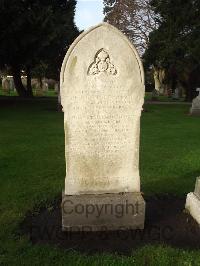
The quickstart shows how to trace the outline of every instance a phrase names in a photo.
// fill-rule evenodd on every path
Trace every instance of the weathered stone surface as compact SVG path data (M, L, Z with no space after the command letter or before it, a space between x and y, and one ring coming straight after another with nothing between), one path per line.
M63 197L63 208L62 216L63 230L114 230L132 228L144 228L145 203L140 193L139 158L140 117L144 98L144 77L142 65L135 49L123 34L109 24L103 23L80 35L71 46L63 62L60 81L61 87L61 103L63 107L64 115L66 168L65 189ZM119 217L106 211L98 215L97 207L106 206L125 209L127 201L132 205L139 204L139 212L133 213L126 213ZM69 208L73 206L94 209L88 217L81 215ZM66 207L66 202L71 205Z
M86 194L114 193L123 192L140 192L139 159L139 147L140 119L142 107L144 99L144 77L142 64L135 49L124 35L115 28L108 24L103 23L80 35L71 46L63 62L61 73L61 101L64 113L66 169L65 190L65 195Z
M63 195L62 208L62 225L64 231L100 231L115 230L138 229L144 229L145 203L143 198L140 193L125 193L121 194L113 193L112 194L74 195L70 196L66 195Z
M2 89L5 93L9 93L10 91L10 83L8 78L7 77L3 77L2 82Z
M198 197L193 193L192 192L187 195L186 203L185 207L186 209L190 214L198 223L200 226L200 201L199 197Z
M199 89L198 87L196 91L199 93L199 95L193 100L191 109L190 110L191 115L200 115L200 87Z
M198 223L200 226L200 177L198 177L196 182L195 189L194 193L192 192L187 195L186 203L185 207L186 209L190 214Z

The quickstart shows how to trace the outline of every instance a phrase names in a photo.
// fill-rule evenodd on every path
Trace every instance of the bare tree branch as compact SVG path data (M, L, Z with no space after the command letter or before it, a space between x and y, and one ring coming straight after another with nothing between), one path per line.
M147 47L149 42L149 33L158 27L158 18L155 14L150 5L150 0L104 0L104 7L105 21L113 25L118 28L129 37L129 38L134 44L140 55L142 55Z

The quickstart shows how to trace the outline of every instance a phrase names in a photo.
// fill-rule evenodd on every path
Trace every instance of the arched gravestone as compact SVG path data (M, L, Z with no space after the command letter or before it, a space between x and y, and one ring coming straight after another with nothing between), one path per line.
M126 226L143 228L145 204L140 193L139 154L140 118L144 97L144 77L142 64L136 51L125 35L112 26L105 22L81 34L74 42L68 51L63 62L60 79L61 87L61 103L63 107L64 115L66 168L65 189L63 197L63 230L76 226L91 226L95 230L101 230L101 225L109 229L115 229L119 226ZM119 219L110 214L106 213L96 219L96 204L103 206L110 203L114 209L121 203L125 208L128 203L135 205L140 204L139 214L128 213ZM89 204L93 204L90 208L92 213L89 218L78 214L75 206L81 202L83 210Z

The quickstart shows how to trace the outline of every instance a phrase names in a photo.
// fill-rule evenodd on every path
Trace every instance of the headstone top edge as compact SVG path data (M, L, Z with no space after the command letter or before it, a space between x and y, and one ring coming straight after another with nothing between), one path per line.
M70 46L66 54L62 64L60 75L60 85L62 88L62 84L64 81L64 74L66 66L68 59L75 47L78 43L83 38L88 34L94 30L101 27L105 27L114 31L118 34L125 40L132 50L136 57L138 65L140 70L140 74L141 80L142 85L144 85L144 71L142 63L139 55L135 47L127 37L126 35L122 33L122 32L112 25L106 22L103 22L91 27L81 33L74 41Z

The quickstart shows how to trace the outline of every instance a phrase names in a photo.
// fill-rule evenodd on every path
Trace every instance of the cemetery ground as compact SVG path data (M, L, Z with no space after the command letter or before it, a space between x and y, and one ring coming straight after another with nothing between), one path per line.
M64 239L61 233L61 216L59 212L59 206L61 199L61 193L64 187L65 166L64 151L63 113L56 111L57 105L57 99L53 97L35 100L17 101L11 98L6 100L0 99L0 148L0 261L0 265L67 265L125 265L200 265L200 240L196 223L183 211L187 193L193 191L196 178L200 173L200 153L199 138L200 126L199 117L189 117L189 106L185 104L154 105L150 104L146 105L141 119L141 138L140 165L141 185L147 205L146 229L154 225L154 233L139 239L131 232L118 232L117 235L113 232L106 235L100 234L72 234ZM38 235L35 230L30 231L32 223L39 229L46 223L57 226L58 234L53 231L46 235L44 231Z

